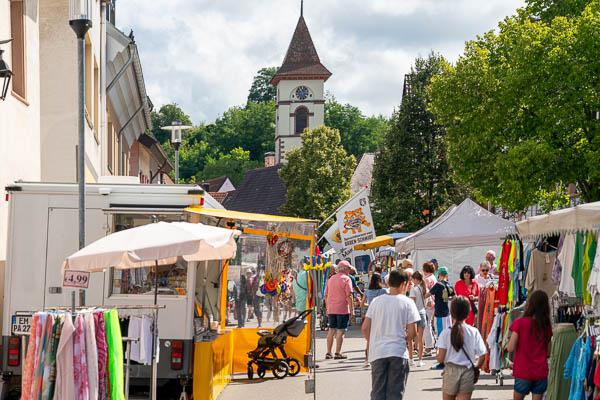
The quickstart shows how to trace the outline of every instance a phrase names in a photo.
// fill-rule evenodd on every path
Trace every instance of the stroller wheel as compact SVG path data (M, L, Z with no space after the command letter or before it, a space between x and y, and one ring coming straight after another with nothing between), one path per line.
M283 379L284 378L288 375L289 369L288 364L284 361L278 361L274 366L272 370L272 372L275 378L279 379Z
M288 360L289 371L289 375L291 376L295 376L300 372L300 368L301 368L299 360L295 359L296 358L292 358Z
M253 378L254 373L253 369L252 364L249 363L247 367L247 375L249 380L252 380Z
M257 374L257 375L260 379L264 378L266 373L266 369L262 367L258 367Z

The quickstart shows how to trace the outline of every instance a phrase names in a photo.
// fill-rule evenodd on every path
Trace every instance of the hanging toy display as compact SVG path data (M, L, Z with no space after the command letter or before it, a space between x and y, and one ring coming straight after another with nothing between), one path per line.
M310 257L305 257L303 266L305 270L324 270L331 266L332 263L329 255L324 255L320 254Z
M262 294L274 297L274 296L278 296L287 289L287 285L285 281L280 279L275 279L272 274L267 274L265 278L264 284L260 286L260 290Z
M269 233L267 236L267 262L266 273L270 273L273 276L280 276L281 272L286 269L290 265L293 252L294 252L294 244L292 240L288 239L282 239L280 235L273 233Z

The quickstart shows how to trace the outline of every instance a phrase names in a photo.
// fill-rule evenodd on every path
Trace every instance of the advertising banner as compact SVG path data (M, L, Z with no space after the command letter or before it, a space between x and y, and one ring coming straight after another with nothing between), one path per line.
M369 203L368 195L368 191L363 190L341 207L338 211L336 215L338 227L341 239L341 246L347 248L351 248L355 245L375 238L376 236Z

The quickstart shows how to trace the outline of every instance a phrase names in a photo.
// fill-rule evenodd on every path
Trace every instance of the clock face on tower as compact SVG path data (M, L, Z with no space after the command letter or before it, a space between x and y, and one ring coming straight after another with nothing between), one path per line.
M302 101L307 99L312 96L308 87L304 86L298 86L293 93L294 98Z

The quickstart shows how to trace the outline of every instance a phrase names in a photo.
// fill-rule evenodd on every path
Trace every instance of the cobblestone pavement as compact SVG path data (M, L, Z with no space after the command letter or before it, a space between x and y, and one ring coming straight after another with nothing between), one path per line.
M324 360L325 348L325 335L319 331L317 340L318 362L319 366L316 378L316 399L340 399L349 400L369 398L371 381L370 376L370 369L364 365L364 342L357 327L352 327L344 344L344 353L349 356L347 360ZM244 376L238 376L225 390L221 396L221 400L256 400L276 397L288 400L307 400L313 398L312 394L305 394L304 387L305 375L280 380L270 379L270 373L266 373L268 379L248 381ZM426 366L422 368L412 367L409 377L404 400L438 400L442 398L441 388L442 380L440 371L432 371L428 368L435 363L432 357L424 361ZM483 373L473 395L473 400L508 400L512 399L513 380L510 376L505 379L503 386L498 385L494 376Z

